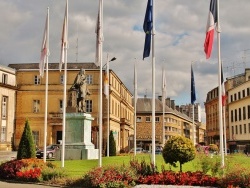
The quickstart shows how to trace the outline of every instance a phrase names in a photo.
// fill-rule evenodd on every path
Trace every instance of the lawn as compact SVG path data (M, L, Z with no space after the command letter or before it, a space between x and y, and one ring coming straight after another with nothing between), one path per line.
M98 160L66 160L65 163L64 168L68 175L72 177L79 177L83 175L83 174L96 167L98 167ZM122 156L103 157L102 160L102 165L103 167L108 166L112 166L116 165L120 166L124 164L125 165L129 165L129 162L134 159L140 161L144 160L149 164L151 160L151 154L137 154L135 158L133 154L130 155ZM234 155L229 155L225 156L225 164L229 166L234 165L238 165L250 168L250 158L245 155L241 154L232 154ZM194 160L184 164L182 168L183 168L184 173L186 171L196 171L197 169L197 165L199 162L198 158L194 159ZM170 169L170 166L164 162L162 155L156 155L156 165L158 170L161 171L161 168L163 164L166 170ZM59 168L61 165L61 161L53 161L53 163L55 163ZM171 169L175 171L179 171L179 166L178 164L177 168L171 167ZM217 156L212 157L214 158L219 157L218 161L219 159L220 161L220 157L219 155Z

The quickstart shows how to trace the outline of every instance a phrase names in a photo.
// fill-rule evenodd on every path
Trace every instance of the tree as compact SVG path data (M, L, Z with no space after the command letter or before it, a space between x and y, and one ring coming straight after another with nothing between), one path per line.
M112 156L116 156L116 145L115 140L113 135L113 131L110 131L109 138L109 155Z
M163 153L162 154L165 162L176 167L176 163L179 162L180 164L180 172L182 172L182 165L185 163L194 159L196 153L195 148L191 140L182 136L175 136L168 140L163 149Z
M17 158L18 160L22 159L31 158L35 158L36 156L35 145L33 136L30 127L29 122L30 121L26 120L24 130L20 141L18 150L17 154Z

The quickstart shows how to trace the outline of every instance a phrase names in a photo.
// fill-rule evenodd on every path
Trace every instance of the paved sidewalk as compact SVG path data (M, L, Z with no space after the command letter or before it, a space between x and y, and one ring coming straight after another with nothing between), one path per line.
M25 183L4 181L0 181L0 188L44 188L61 187L59 186L55 186L49 185L39 184Z
M7 161L15 159L17 155L17 151L0 151L0 163L3 161Z

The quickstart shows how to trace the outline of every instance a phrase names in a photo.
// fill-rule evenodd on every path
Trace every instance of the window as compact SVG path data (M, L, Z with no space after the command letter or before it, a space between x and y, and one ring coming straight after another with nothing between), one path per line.
M238 100L241 99L241 94L242 93L238 92Z
M250 123L248 123L248 133L250 133Z
M60 84L64 84L64 75L60 75Z
M151 122L150 117L146 117L146 122L150 122L150 120Z
M32 131L33 136L35 145L38 146L39 144L39 131Z
M92 112L92 100L86 100L86 112Z
M248 119L250 119L250 105L248 105Z
M33 100L33 111L34 113L38 113L40 110L40 100Z
M136 117L136 122L141 122L141 117Z
M59 102L59 106L60 112L63 112L63 100L60 100Z
M93 82L93 75L87 75L86 78L86 83L88 84L92 84Z
M234 134L234 126L231 127L232 133L233 136Z
M233 110L231 110L231 122L233 122Z
M236 124L235 129L236 134L238 134L238 126Z
M2 119L6 119L7 117L7 99L9 99L5 96L3 96L2 99L2 108L1 112L2 110L2 116L1 114Z
M235 109L235 121L237 121L237 109Z
M3 73L2 76L2 82L3 84L7 84L8 82L7 78L8 80L8 75Z
M246 109L247 108L243 107L243 120L247 119L246 118Z
M40 77L37 75L35 75L34 79L34 83L35 85L39 85L40 83Z
M234 101L238 100L237 99L237 96L235 92L234 97Z
M160 118L159 117L155 117L155 122L159 122L160 120Z
M247 133L246 128L246 124L244 124L244 134L246 134Z
M239 108L239 121L241 121L241 108Z
M2 126L1 129L1 138L0 142L5 142L6 140L6 127Z
M245 97L245 90L242 90L242 97Z
M247 88L247 96L249 96L250 94L250 88Z
M231 98L231 102L233 102L233 95L231 95L230 98Z
M242 125L239 125L239 133L242 134Z

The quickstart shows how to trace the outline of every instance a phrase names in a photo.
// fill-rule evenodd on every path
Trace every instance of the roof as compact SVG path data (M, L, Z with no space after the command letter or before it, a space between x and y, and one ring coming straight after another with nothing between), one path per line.
M143 97L145 98L139 98L137 99L136 108L136 112L139 113L151 113L152 111L152 100L151 98L147 98ZM165 111L166 115L168 113L176 114L175 115L180 117L189 121L192 121L192 119L185 114L171 108L166 105L165 107ZM162 103L159 99L155 99L155 112L158 113L162 113L163 111L163 107Z
M82 69L80 68L87 69L99 69L99 67L94 63L67 63L67 69ZM23 64L10 64L7 66L13 68L17 70L32 69L37 69L38 71L39 67L39 63L27 63ZM59 69L59 63L50 63L48 64L49 69ZM64 68L64 65L61 67Z

